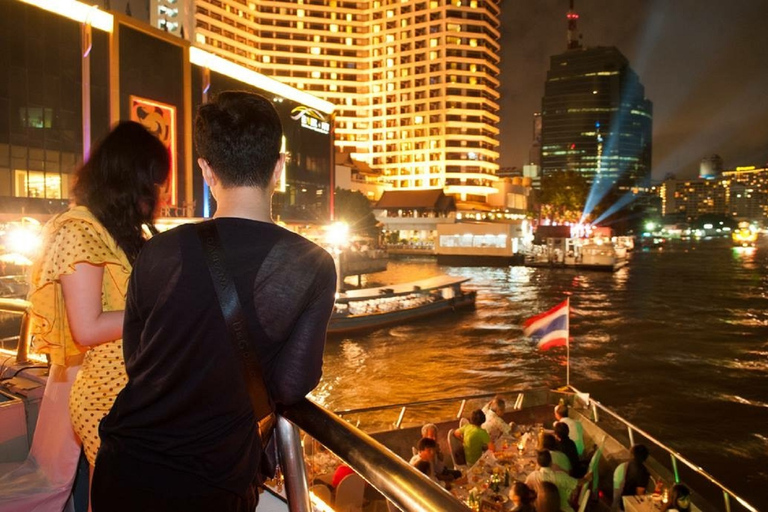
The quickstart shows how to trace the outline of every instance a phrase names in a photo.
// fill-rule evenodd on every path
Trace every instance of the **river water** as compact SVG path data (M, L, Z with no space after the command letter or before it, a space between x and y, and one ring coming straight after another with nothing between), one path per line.
M336 410L497 391L501 389L565 385L565 348L540 352L522 334L521 322L571 297L570 382L697 464L761 510L768 510L768 271L768 247L737 249L722 241L705 241L634 252L629 265L614 273L518 267L439 267L432 258L391 260L387 272L364 276L362 286L407 282L439 274L471 277L465 287L477 290L477 311L454 314L327 343L323 380L313 395L328 407Z

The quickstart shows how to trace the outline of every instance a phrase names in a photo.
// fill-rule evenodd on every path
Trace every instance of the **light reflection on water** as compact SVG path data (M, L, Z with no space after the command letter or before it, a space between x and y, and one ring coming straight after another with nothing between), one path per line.
M315 395L331 409L344 409L487 392L518 387L558 386L565 383L565 350L540 353L521 335L523 320L553 306L566 297L571 296L571 380L575 386L590 393L634 423L693 460L759 507L768 510L768 499L754 490L768 487L768 328L768 248L738 250L720 242L667 247L664 251L635 252L630 265L614 273L585 272L517 267L440 267L431 259L391 260L388 271L363 277L363 287L411 281L439 274L472 277L465 286L478 292L477 311L454 314L327 343L324 377Z

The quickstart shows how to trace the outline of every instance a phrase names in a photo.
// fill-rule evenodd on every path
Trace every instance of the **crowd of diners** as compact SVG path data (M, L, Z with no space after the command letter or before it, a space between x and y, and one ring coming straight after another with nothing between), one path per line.
M586 448L582 423L569 416L568 406L561 403L555 407L552 429L539 429L535 456L536 467L524 480L508 482L508 497L515 512L573 512L578 505L579 493L584 483L591 482L593 476L589 466L597 447ZM421 436L412 448L411 465L448 490L468 485L467 472L488 451L496 451L501 439L507 439L519 432L532 430L533 425L520 425L504 420L505 402L502 397L496 397L483 407L472 411L468 417L460 420L459 427L447 433L441 433L436 424L428 423L421 427ZM623 510L623 496L640 496L652 491L658 491L645 464L649 456L648 448L640 443L630 448L630 460L619 465L614 474L614 499L611 508L618 511ZM354 473L351 468L320 447L314 456L315 462L329 456L337 462L330 467L326 461L323 475L315 475L312 483L326 485L332 492L345 476ZM661 512L691 512L690 491L683 483L670 487L668 500L661 504ZM443 451L440 441L446 434L460 442L464 464L455 464L455 458Z
M573 512L578 502L578 496L583 484L593 481L589 466L597 446L586 450L583 427L580 421L570 417L567 405L561 403L555 407L552 429L543 429L539 432L536 456L536 469L528 474L524 481L509 482L508 497L512 503L514 512ZM509 423L504 420L505 402L502 397L496 397L482 408L472 411L468 418L461 419L459 427L449 434L461 440L467 469L475 464L486 450L495 451L500 438L512 435L516 427L514 422ZM467 484L466 475L456 468L450 469L438 442L438 430L435 424L427 424L422 427L422 437L417 444L410 462L415 467L446 488ZM650 489L651 477L645 463L648 457L648 450L643 444L636 444L630 450L631 460L626 463L624 477L616 483L617 498L612 506L617 510L623 510L622 496L643 495ZM679 484L672 487L669 499L662 507L663 511L689 512L690 508L690 492L686 486Z

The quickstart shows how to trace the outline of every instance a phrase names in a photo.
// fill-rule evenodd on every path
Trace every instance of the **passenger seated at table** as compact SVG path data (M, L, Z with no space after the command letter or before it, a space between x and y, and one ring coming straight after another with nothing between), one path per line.
M556 485L551 482L543 481L536 492L535 508L536 512L561 512L559 491Z
M511 432L511 426L502 418L505 411L505 402L502 398L497 396L490 402L481 409L486 416L486 420L481 427L487 431L492 441L495 441L503 435L508 436Z
M557 440L557 450L565 454L570 463L570 468L569 474L576 478L582 477L586 471L586 466L583 466L579 458L577 448L574 442L569 436L569 428L567 424L563 422L556 422L554 428L554 435Z
M427 423L421 428L422 438L429 438L435 440L436 444L435 456L432 463L435 476L438 480L449 482L461 477L461 471L447 468L444 461L444 457L438 439L438 430L437 426L431 423Z
M426 473L431 478L435 479L434 465L435 455L436 457L437 442L433 439L426 437L424 437L419 440L417 447L418 453L413 456L410 461L410 465L414 466L423 461L428 465Z
M631 460L628 462L622 496L643 495L648 487L650 478L650 474L644 463L648 459L649 453L647 447L641 444L634 444L630 450ZM620 500L620 505L623 511L623 500Z
M691 500L690 491L687 486L680 484L675 484L670 490L668 502L664 504L661 510L663 512L691 512Z
M568 425L569 429L569 436L575 443L579 457L581 457L585 449L583 434L583 427L580 421L573 419L569 417L569 411L567 405L563 404L560 404L555 407L554 415L557 422L562 422Z
M561 451L559 449L557 438L553 434L544 432L541 437L538 449L549 451L552 459L551 468L555 471L561 471L570 474L572 467L571 463L567 455Z
M486 449L494 451L494 446L487 431L481 427L486 420L485 415L481 409L473 411L467 424L454 431L455 438L462 439L467 465L471 466L480 458Z
M555 471L551 468L552 460L551 453L547 450L540 450L537 454L537 459L538 469L527 476L525 483L539 494L542 482L550 482L555 484L559 492L560 502L560 508L565 512L573 512L573 509L569 503L569 499L574 490L578 487L580 481L561 471Z
M536 498L536 493L525 484L521 482L515 482L512 486L509 492L509 497L514 505L512 512L537 512L534 506L534 502ZM559 501L557 501L558 505L559 508Z

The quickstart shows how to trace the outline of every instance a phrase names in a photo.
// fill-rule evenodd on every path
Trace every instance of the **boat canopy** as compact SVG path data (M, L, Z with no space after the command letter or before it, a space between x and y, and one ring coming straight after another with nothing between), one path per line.
M448 276L436 276L427 279L404 283L396 284L373 288L350 290L340 293L336 301L336 303L363 300L369 300L373 298L386 297L411 294L417 291L427 291L456 286L469 280L471 278Z

